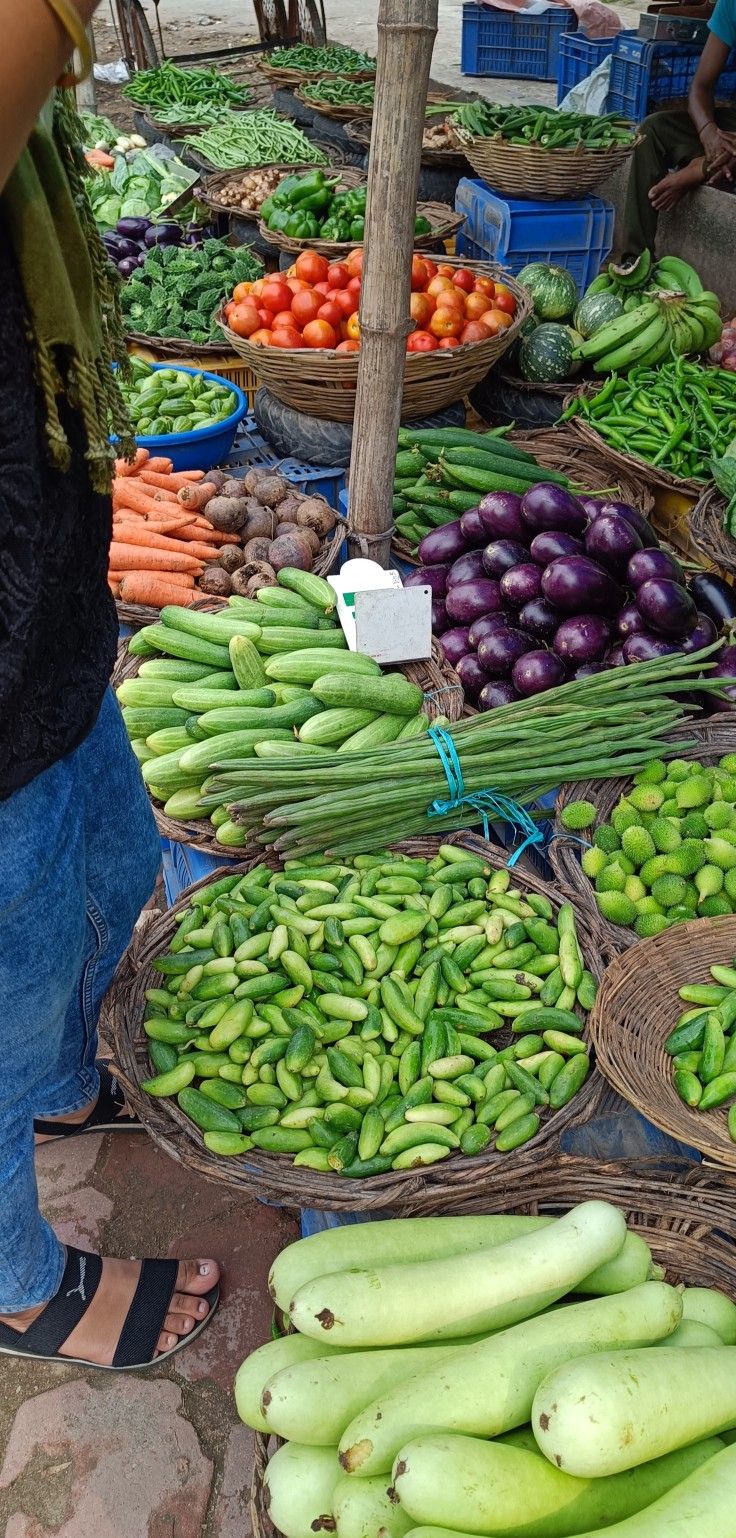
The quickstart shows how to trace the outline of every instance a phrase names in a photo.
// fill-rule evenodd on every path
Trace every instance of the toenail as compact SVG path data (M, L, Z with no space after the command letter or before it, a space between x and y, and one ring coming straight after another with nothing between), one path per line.
M206 1314L207 1310L207 1306L204 1302L197 1305L197 1311L198 1315L202 1316Z
M199 1274L203 1276L208 1276L210 1273L211 1268L210 1268L209 1264L205 1263L199 1266Z

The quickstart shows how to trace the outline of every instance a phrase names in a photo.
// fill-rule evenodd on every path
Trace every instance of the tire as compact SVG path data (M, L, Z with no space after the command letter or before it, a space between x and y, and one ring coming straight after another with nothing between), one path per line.
M427 166L421 166L420 170L417 196L419 201L430 201L446 204L454 209L457 186L463 175L463 170L445 170L439 167Z
M562 389L558 386L521 387L493 368L481 382L470 391L469 398L472 405L485 422L492 426L501 425L514 421L518 429L527 430L547 428L556 424L563 412L565 394L569 391L570 385Z
M260 387L256 394L253 410L259 430L280 456L293 458L317 466L344 468L349 465L352 440L352 424L314 417L284 405L266 387ZM413 429L463 425L465 415L462 403L458 403L428 418L412 422Z

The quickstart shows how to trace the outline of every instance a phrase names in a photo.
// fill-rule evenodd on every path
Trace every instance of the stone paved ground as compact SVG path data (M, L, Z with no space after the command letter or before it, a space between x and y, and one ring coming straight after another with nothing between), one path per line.
M265 1281L274 1255L297 1236L295 1216L232 1196L222 1187L194 1178L156 1148L146 1134L108 1136L92 1135L42 1147L37 1160L42 1207L64 1240L118 1255L216 1255L225 1265L223 1300L217 1317L199 1340L163 1368L146 1373L116 1375L3 1360L0 1370L0 1535L4 1538L249 1538L248 1498L252 1439L235 1414L231 1391L234 1374L245 1354L268 1337L271 1318Z

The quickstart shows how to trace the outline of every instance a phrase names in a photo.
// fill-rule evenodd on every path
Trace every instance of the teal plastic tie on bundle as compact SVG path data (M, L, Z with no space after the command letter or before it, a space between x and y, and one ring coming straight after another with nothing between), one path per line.
M459 758L452 738L443 727L429 727L428 732L445 771L450 795L447 800L436 799L428 808L428 816L445 816L465 806L473 808L482 820L484 839L490 838L490 821L494 818L508 822L524 835L523 841L508 860L507 865L512 869L527 847L544 843L544 835L524 808L509 798L491 790L466 793Z

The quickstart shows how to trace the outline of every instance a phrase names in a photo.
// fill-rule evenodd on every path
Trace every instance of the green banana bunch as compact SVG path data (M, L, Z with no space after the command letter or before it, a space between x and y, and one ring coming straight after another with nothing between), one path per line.
M703 285L695 269L682 259L672 256L665 256L656 263L652 276L654 288L681 292L689 298L695 298L703 294Z
M713 345L721 333L718 296L702 291L690 299L682 293L650 291L635 308L626 305L622 314L602 327L576 349L574 356L591 364L596 373L626 372L635 365L652 366L672 356L699 353Z

